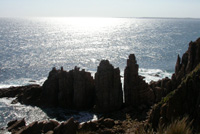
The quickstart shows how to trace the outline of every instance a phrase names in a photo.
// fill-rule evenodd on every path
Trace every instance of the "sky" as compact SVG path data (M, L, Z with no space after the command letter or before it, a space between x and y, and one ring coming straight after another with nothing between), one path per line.
M200 18L200 0L0 0L0 17L164 17L193 18Z

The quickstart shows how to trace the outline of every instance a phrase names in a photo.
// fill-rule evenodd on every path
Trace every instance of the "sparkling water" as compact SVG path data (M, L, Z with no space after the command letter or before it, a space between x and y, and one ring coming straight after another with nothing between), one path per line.
M0 88L19 85L24 85L32 83L42 84L47 77L50 70L54 67L60 68L62 65L65 70L70 70L77 66L90 72L94 75L101 60L106 59L116 67L120 68L122 77L126 62L129 54L134 53L140 68L139 71L140 75L144 76L146 81L157 80L166 77L170 77L174 71L176 59L178 54L181 55L187 50L189 42L194 41L200 36L200 19L179 19L147 18L0 18ZM29 107L18 104L19 105L11 105L9 99L4 98L0 100L0 110L1 114L0 123L0 127L4 127L9 120L16 118L21 118L25 117L28 122L50 118L42 111L36 107ZM88 114L87 116L92 116L94 115ZM17 110L22 111L22 114Z

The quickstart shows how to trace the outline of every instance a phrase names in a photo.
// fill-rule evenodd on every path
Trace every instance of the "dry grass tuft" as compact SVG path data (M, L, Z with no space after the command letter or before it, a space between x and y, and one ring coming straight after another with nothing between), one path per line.
M188 117L184 117L183 119L179 120L180 119L173 121L175 122L173 122L167 127L163 129L162 127L159 127L158 132L158 134L192 134L192 131L191 126L192 122L188 122Z

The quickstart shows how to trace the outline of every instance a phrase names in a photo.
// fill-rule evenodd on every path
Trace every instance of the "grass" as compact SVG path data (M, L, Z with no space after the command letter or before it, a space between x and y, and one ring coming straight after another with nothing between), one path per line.
M192 122L188 122L188 117L184 117L184 118L176 120L170 124L170 125L165 128L161 127L159 127L158 132L158 134L192 134L192 130L191 126Z
M188 117L183 117L185 118L175 120L175 121L170 124L166 127L160 126L157 131L158 132L153 131L153 129L151 128L145 129L145 126L144 125L139 127L133 134L192 134L193 132L191 126L192 122L190 122L188 121Z

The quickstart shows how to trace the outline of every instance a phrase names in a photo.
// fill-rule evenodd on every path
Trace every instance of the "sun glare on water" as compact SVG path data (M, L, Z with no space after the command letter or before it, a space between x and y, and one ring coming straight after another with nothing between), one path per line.
M122 23L120 18L97 18L75 17L68 17L66 18L51 18L52 22L58 26L59 25L66 26L66 28L68 27L73 28L74 31L85 31L89 32L104 31L105 29L107 30L117 26L121 25Z

